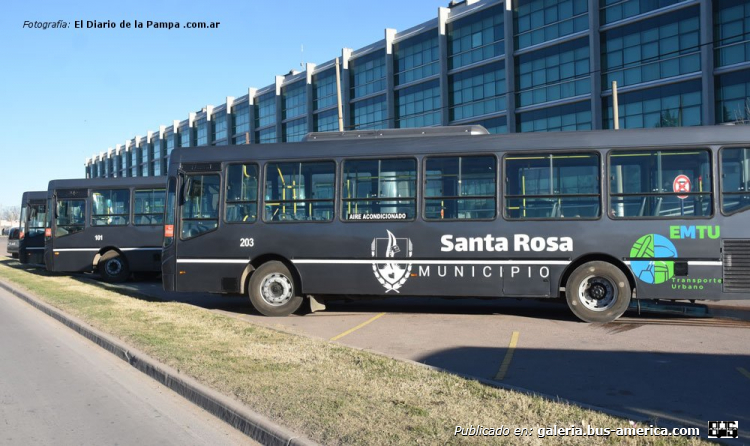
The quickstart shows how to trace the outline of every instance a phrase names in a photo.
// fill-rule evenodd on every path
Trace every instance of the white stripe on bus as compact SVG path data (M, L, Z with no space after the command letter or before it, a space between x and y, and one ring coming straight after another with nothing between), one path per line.
M688 265L697 266L722 266L724 262L718 261L687 261ZM631 261L629 260L623 262L627 265L631 265ZM645 259L641 261L649 261L651 260ZM675 261L679 261L678 258L677 260L673 260Z
M235 264L246 264L251 261L248 259L177 259L176 262L179 263L189 263L187 264L195 263L199 263L220 264L224 263Z
M394 258L393 260L387 259L358 260L332 259L298 259L292 260L292 263L299 264L376 264L393 262L398 263L423 264L436 264L440 265L449 264L464 264L503 265L525 264L534 265L568 265L572 261L546 260L446 260L422 260L407 258Z
M59 249L53 249L53 251L58 252L90 252L99 251L103 248L61 248ZM147 250L157 250L161 252L162 248L116 248L122 251L126 251ZM36 249L42 249L41 247Z

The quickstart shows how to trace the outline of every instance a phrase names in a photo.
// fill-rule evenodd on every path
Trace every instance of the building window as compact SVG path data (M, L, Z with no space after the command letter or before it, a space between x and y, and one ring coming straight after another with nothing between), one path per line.
M502 111L507 109L506 100L506 80L504 62L497 62L457 73L449 76L449 99L451 104L449 120L455 121Z
M592 126L592 118L589 100L575 103L541 109L518 114L517 117L517 130L520 132L545 132L560 131L591 130Z
M362 97L385 90L386 86L385 71L385 57L383 49L368 54L349 61L349 67L351 87L351 99Z
M714 0L714 28L715 62L716 66L723 66L750 61L750 3L746 0Z
M321 112L314 115L314 127L316 132L334 131L338 131L338 113L337 109L332 109L327 111Z
M192 128L186 125L181 127L180 128L180 134L179 132L180 140L180 147L190 147L191 143L191 138L190 137L192 132Z
M233 106L233 144L238 145L249 143L250 120L249 109L249 105L248 101L242 101L242 102Z
M395 85L399 85L415 81L432 76L438 73L440 69L439 62L439 53L438 38L436 30L432 30L394 44L394 59Z
M600 0L600 19L603 24L607 24L645 13L689 0Z
M700 54L699 7L691 7L610 30L601 34L602 81L605 89L611 86L612 81L617 81L618 86L631 85L701 71Z
M716 119L718 123L731 122L740 122L747 123L750 118L750 71L746 70L723 75L716 78Z
M255 127L258 128L264 127L276 123L276 95L272 92L257 98L257 102L255 106L256 110Z
M351 130L374 129L382 129L387 127L387 118L386 95L379 96L356 102L350 105L353 124Z
M273 143L277 142L276 127L268 127L270 128L263 129L256 132L256 141L260 144L269 143Z
M126 178L129 174L128 161L129 160L127 150L126 152L123 148L120 155L121 161L120 160L121 166L121 176Z
M139 172L139 155L140 149L134 144L130 146L131 157L131 161L130 165L131 169L131 177L137 177Z
M439 125L441 120L440 109L440 93L439 80L435 80L408 87L395 92L396 110L396 128L420 127Z
M226 118L227 114L225 110L217 112L213 114L213 140L214 144L219 145L227 145L227 120Z
M448 23L445 27L448 41L448 63L449 69L457 68L505 54L504 43L504 5L498 5Z
M509 154L505 160L505 216L509 219L587 219L598 218L600 214L600 160L598 154L582 153L556 153L554 154Z
M344 162L344 176L342 180L342 219L352 221L374 221L362 216L375 214L379 217L374 220L410 220L415 218L416 212L416 159L376 159L374 160L348 160Z
M303 81L299 82L296 82L290 85L282 87L281 93L282 99L282 119L289 119L298 117L306 114L307 106L307 84Z
M710 154L707 150L692 150L648 151L615 151L610 154L609 168L610 184L610 216L614 218L673 218L703 216L710 216L712 212L712 180ZM684 191L676 190L677 182L680 178L684 178L693 185Z
M307 118L301 118L296 120L283 123L283 129L284 135L283 142L297 142L301 141L304 136L308 133Z
M508 133L507 118L506 116L499 116L501 117L492 118L474 122L466 123L466 125L480 125L484 127L489 133L494 134Z
M425 179L424 218L430 220L485 219L491 219L495 217L497 161L494 156L470 156L466 157L440 157L428 158L425 162Z
M336 73L334 68L322 72L313 76L313 106L315 111L333 106L337 104L336 79Z
M516 79L518 91L517 98L517 107L525 106L557 100L586 94L590 94L590 71L588 39L579 39L574 41L518 56L516 70Z
M168 158L171 154L175 146L175 137L177 136L171 133L166 134L166 155Z
M233 223L251 223L257 221L257 205L258 167L253 164L235 164L227 167L227 176L225 217L225 221Z
M210 120L209 122L206 116L202 116L196 120L195 124L196 130L196 146L204 146L208 145Z
M285 163L267 163L265 170L265 185L264 222L297 222L332 221L334 213L335 162L287 162Z
M587 14L588 8L588 0L518 0L517 8L514 12L514 18L516 26L516 49L521 49L535 45L588 29L588 18Z
M620 128L642 128L694 126L701 125L701 85L700 80L686 82L632 92L618 95L619 124ZM604 128L613 128L612 96L603 100L603 122Z

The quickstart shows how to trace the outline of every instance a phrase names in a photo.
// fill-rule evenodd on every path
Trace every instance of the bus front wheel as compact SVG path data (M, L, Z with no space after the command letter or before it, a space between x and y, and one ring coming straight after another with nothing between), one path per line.
M586 322L604 323L613 321L620 317L628 309L631 298L631 287L627 277L620 269L609 263L601 261L593 261L584 264L575 269L567 281L565 294L568 305L572 312L580 319Z
M103 281L111 283L120 283L126 281L130 274L129 267L125 258L118 251L109 251L100 258L98 265L98 270Z
M251 276L248 291L249 297L253 306L263 315L276 317L287 316L293 313L301 306L304 298L295 291L294 278L288 268L280 261L268 261L255 270Z

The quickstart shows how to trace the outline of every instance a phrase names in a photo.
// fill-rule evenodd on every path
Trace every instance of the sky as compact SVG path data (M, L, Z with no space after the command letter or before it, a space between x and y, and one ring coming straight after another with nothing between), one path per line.
M383 38L385 27L401 31L436 17L438 7L448 6L449 0L330 0L240 1L217 0L194 2L165 0L113 2L99 1L4 1L0 21L0 206L19 206L23 191L46 190L48 180L84 177L85 159L164 125L187 118L189 112L224 103L227 96L240 97L251 87L261 88L274 83L274 77L299 68L301 62L322 63L339 56L343 47L358 49ZM218 29L146 29L146 22L220 22ZM61 20L69 24L69 29L24 29L24 21L54 22ZM74 29L76 21L115 22L116 28ZM118 27L121 21L145 23L142 29Z

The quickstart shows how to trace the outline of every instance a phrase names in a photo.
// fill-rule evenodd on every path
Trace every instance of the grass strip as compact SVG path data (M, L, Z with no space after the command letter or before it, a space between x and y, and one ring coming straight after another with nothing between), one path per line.
M537 435L539 427L586 427L618 429L631 427L628 421L563 403L487 386L481 383L320 340L279 332L183 303L155 301L128 295L69 276L56 275L27 267L9 259L0 260L0 279L26 289L44 301L87 322L96 328L115 336L166 364L239 401L284 426L323 444L340 445L378 444L460 444L479 441L491 444L540 444L545 441ZM545 439L561 444L702 444L701 439L678 437L613 437L582 437L564 436ZM470 425L495 428L503 425L510 429L511 435L479 438L454 436L455 427ZM527 427L534 435L515 437L512 430Z

